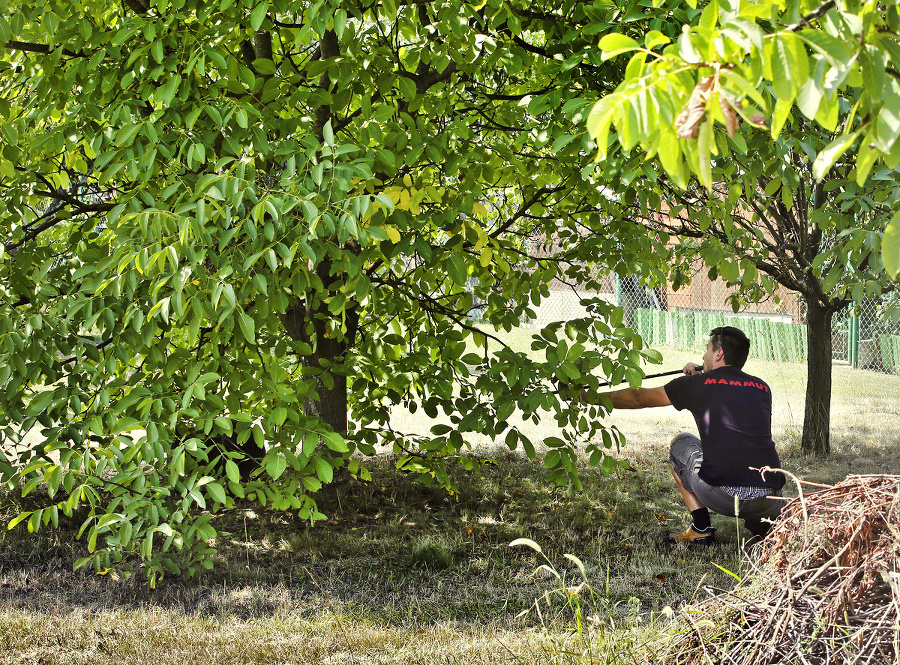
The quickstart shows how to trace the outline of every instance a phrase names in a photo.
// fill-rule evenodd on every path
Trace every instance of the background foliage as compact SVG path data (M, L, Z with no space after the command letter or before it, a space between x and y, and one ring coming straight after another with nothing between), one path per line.
M768 129L776 139L791 119L807 118L831 134L829 143L815 151L813 175L821 181L848 151L856 185L865 186L878 162L894 170L900 163L897 139L900 134L900 86L896 64L900 56L900 15L896 2L877 3L795 0L788 2L751 2L716 0L705 5L698 21L686 25L676 41L650 31L641 44L624 34L606 34L600 44L606 59L634 51L621 86L591 110L591 134L598 139L599 159L606 155L609 126L615 125L619 142L626 150L639 143L650 157L658 155L663 168L676 184L685 188L692 173L709 189L713 183L713 166L741 148L745 140L730 145L713 130L720 123L733 139L741 120L752 126ZM891 277L900 275L900 247L897 243L898 220L894 219L887 234L884 259ZM698 139L694 142L678 141L684 138Z
M897 6L838 2L751 3L713 0L675 39L651 30L639 39L616 31L599 40L604 60L631 53L621 84L592 107L587 126L598 144L597 161L607 164L611 155L632 155L631 169L618 167L625 176L640 169L655 185L640 184L622 200L623 213L680 238L679 257L701 255L711 275L739 288L733 306L771 296L778 283L801 294L806 305L810 352L803 448L819 455L830 451L829 422L831 387L831 319L838 310L896 288L884 269L896 276L900 250L894 239L898 198L897 182L900 88L893 62L899 52Z

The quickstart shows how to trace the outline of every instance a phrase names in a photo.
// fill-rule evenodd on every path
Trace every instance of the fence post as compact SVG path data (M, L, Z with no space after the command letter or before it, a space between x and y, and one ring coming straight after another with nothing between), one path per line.
M848 356L849 364L854 368L858 368L859 356L859 338L858 340L859 326L858 315L854 313L850 316L849 323Z

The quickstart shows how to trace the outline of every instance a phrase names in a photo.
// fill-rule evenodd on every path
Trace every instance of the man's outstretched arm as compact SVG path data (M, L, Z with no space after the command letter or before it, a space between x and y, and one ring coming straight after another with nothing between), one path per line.
M604 404L603 399L608 399L614 409L637 409L672 405L663 386L655 388L627 388L614 391L592 394L585 390L574 396L578 400L591 404Z

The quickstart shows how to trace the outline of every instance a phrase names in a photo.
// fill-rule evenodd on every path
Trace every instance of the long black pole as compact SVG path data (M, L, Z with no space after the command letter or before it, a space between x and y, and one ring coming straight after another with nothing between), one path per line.
M683 373L683 369L679 369L677 370L672 370L668 371L645 376L644 379L650 379L674 375ZM598 384L598 387L608 386L612 383L608 381L603 383ZM553 391L554 394L559 392L557 391Z
M644 379L650 379L662 377L666 376L670 376L683 373L683 369L676 370L672 370L655 374L649 375L645 375ZM611 385L611 381L598 384L598 387L608 386Z

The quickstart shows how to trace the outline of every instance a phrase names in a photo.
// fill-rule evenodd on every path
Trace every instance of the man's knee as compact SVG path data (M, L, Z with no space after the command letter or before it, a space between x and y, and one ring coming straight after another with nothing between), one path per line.
M670 463L672 467L677 469L686 465L691 455L700 450L700 443L698 438L692 434L687 432L683 432L673 437L670 443Z
M684 431L677 434L671 439L669 445L670 449L674 447L682 442L686 442L692 440L698 441L698 438L693 434L689 432Z

